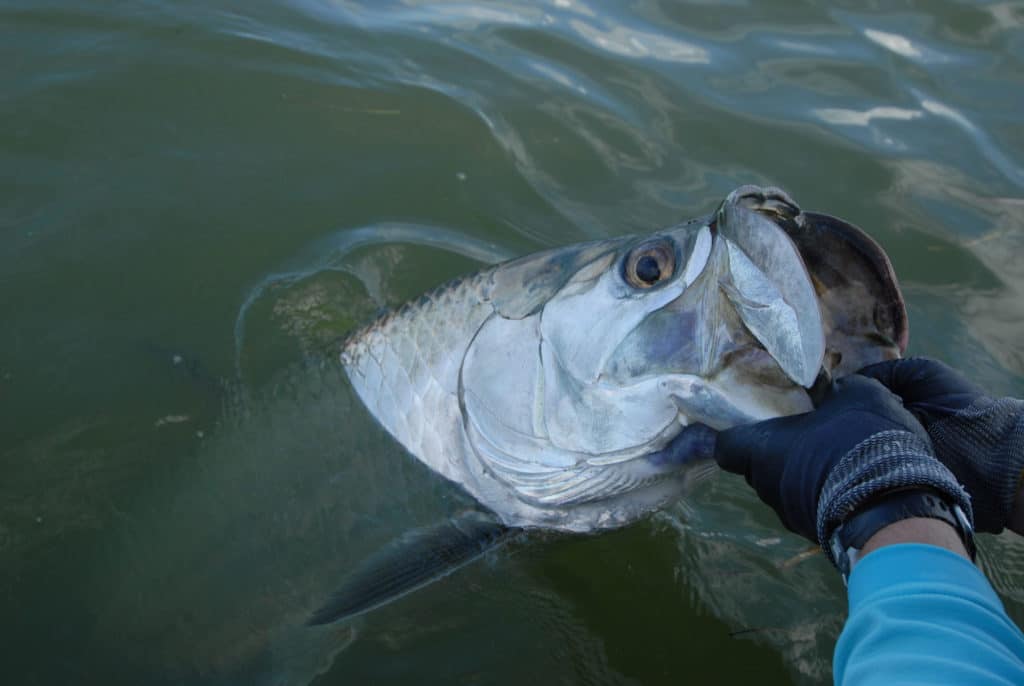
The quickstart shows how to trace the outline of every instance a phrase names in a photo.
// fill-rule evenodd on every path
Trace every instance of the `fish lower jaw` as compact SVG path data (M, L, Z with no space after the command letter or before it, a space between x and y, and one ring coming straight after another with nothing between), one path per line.
M688 375L667 378L662 383L679 410L679 422L684 425L701 423L717 431L770 418L812 410L810 400L803 388L791 385L787 388L753 385L731 373L720 375L711 380Z

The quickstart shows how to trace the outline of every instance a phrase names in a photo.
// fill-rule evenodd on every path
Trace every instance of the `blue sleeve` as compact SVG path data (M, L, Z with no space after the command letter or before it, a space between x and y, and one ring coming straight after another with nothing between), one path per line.
M920 544L898 544L876 550L856 564L849 579L849 617L836 646L833 669L836 686L866 686L902 684L956 684L1021 686L1024 682L1024 634L1009 618L986 577L965 558L935 546Z

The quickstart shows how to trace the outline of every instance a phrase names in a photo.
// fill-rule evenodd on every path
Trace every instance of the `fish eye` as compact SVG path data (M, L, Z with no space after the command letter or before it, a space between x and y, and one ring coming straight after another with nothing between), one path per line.
M624 276L627 283L636 288L647 289L673 276L675 269L675 252L673 246L666 240L643 244L635 248L628 254L624 263Z

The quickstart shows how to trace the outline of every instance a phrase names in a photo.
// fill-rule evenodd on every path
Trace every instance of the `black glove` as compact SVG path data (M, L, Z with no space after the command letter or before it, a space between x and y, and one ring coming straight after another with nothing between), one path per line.
M878 380L902 399L905 407L916 416L931 437L937 458L950 469L971 496L977 531L999 533L1009 522L1024 467L1024 402L1010 398L994 400L978 387L941 362L925 358L908 358L879 363L863 369L858 373Z
M815 412L780 418L721 431L717 437L715 457L722 469L743 475L764 502L774 509L785 527L821 545L833 559L826 544L831 533L857 509L878 496L894 490L917 487L929 488L948 498L970 516L970 502L950 472L933 456L927 433L895 396L875 381L853 375L833 383Z

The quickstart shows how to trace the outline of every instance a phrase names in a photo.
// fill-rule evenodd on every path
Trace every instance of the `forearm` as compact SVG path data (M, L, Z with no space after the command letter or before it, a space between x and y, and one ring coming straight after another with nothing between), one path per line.
M850 614L836 648L834 663L835 683L839 686L877 686L906 683L995 685L1024 684L1024 637L1008 616L984 575L962 555L933 545L893 544L894 537L914 535L944 540L946 527L953 539L945 541L956 547L958 538L952 527L937 521L914 522L903 526L893 525L875 535L875 548L854 567L849 580Z
M955 529L946 522L930 518L910 518L896 522L881 529L868 540L861 552L861 560L875 550L890 545L904 543L921 543L937 546L967 558L968 555L963 543Z

